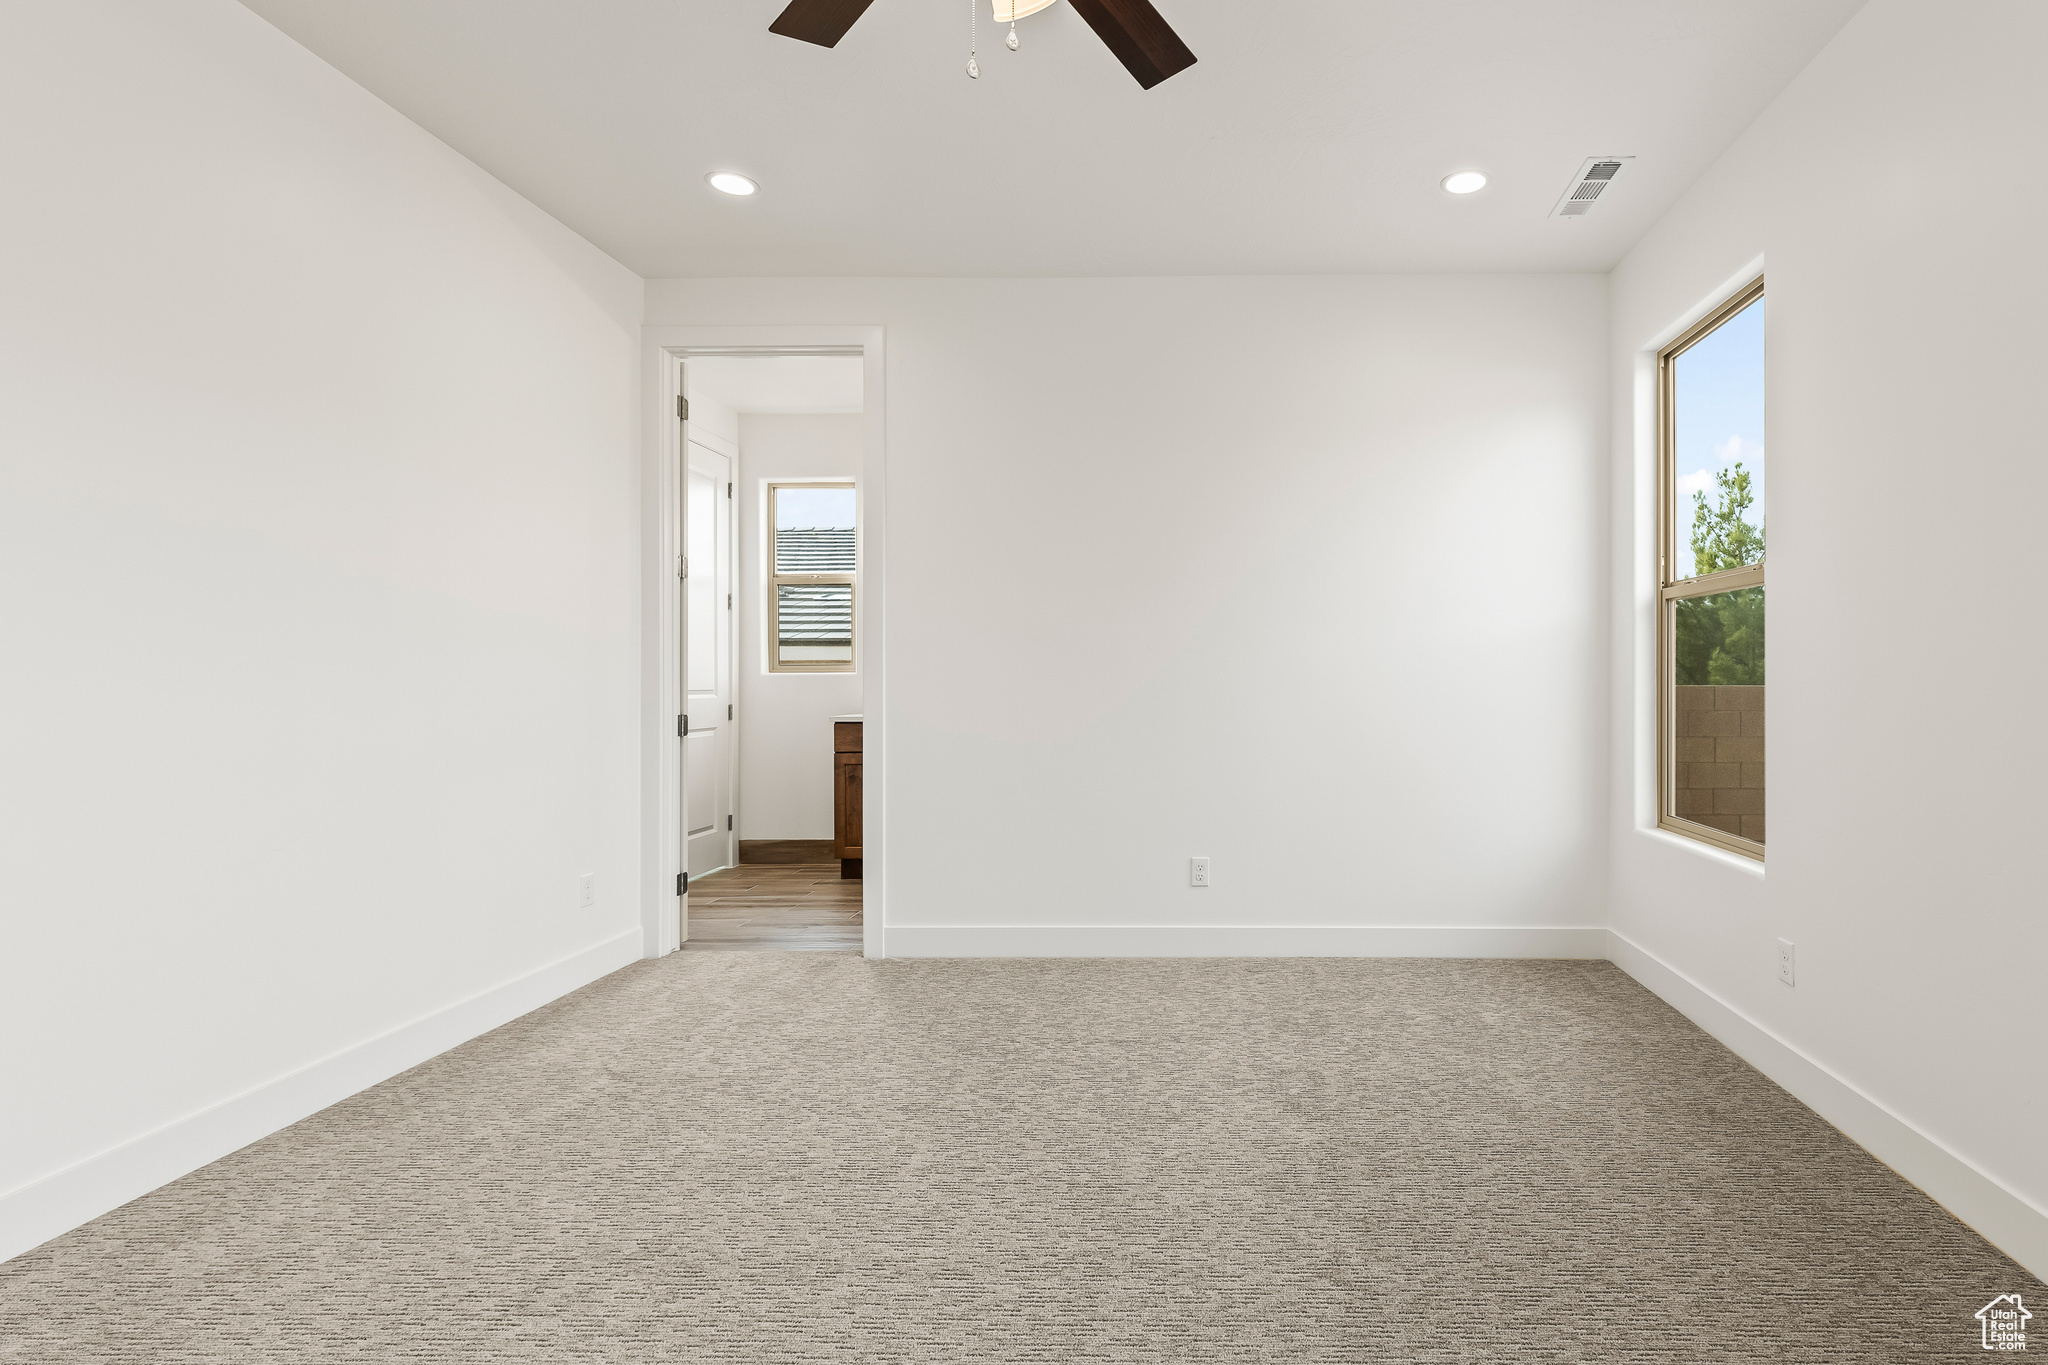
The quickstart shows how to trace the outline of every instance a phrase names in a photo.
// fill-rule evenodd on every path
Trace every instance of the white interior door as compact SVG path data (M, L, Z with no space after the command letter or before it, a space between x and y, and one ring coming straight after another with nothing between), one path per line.
M731 456L693 438L685 442L686 655L684 665L687 734L683 742L684 824L687 872L693 878L737 863L734 811L735 728L733 724L735 651L733 603L735 551Z

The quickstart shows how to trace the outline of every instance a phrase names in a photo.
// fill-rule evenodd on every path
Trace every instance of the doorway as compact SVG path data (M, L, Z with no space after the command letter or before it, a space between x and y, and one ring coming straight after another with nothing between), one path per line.
M681 580L678 672L684 706L677 729L680 843L688 876L681 883L678 944L692 951L874 951L879 939L865 923L867 781L862 750L873 620L862 586L870 565L862 468L873 432L866 406L867 356L854 352L690 351L676 355L680 426L678 477Z

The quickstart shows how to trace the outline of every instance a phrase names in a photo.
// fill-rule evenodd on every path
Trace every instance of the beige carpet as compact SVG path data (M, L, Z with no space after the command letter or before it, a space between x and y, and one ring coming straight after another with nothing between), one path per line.
M644 963L331 1109L0 1268L0 1358L10 1362L604 1361L609 1362L1913 1362L1982 1358L1972 1313L2000 1292L2040 1292L2039 1283L1606 963L1301 960L883 962L816 954L718 954Z

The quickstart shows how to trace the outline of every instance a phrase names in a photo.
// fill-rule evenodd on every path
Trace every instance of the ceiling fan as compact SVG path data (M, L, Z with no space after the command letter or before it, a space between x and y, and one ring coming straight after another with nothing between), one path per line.
M1147 90L1194 64L1197 59L1148 0L1070 0L1071 4L1142 86ZM770 28L771 32L829 48L834 47L871 4L873 0L792 0ZM1025 10L1014 0L1012 5L1020 14Z

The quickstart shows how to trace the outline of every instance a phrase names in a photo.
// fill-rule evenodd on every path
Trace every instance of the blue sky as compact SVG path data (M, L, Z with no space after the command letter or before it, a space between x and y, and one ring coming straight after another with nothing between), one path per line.
M784 488L776 491L776 529L854 528L855 524L855 495L851 485L844 488Z
M1751 475L1754 501L1745 519L1762 528L1764 515L1764 372L1765 300L1761 298L1674 360L1675 456L1677 519L1675 579L1693 575L1688 535L1693 513L1692 493L1706 491L1710 507L1718 501L1712 475L1740 461Z

